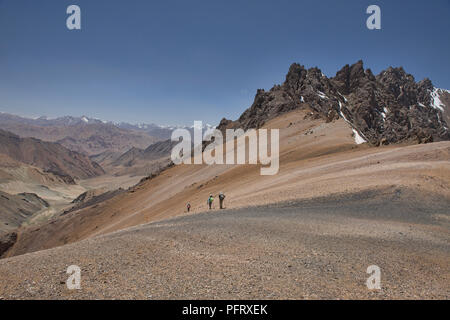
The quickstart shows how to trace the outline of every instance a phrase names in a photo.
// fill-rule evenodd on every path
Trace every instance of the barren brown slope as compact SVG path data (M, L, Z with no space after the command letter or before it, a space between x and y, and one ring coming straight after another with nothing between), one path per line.
M86 190L81 186L73 184L73 179L48 172L45 172L41 169L12 159L8 156L4 154L0 154L0 231L11 231L23 225L41 221L45 221L46 217L55 215L61 210L60 208L68 205L70 201Z
M449 200L432 193L417 192L408 188L395 187L286 203L191 215L138 226L64 246L0 260L0 299L248 299L449 299L450 269L449 216L448 212ZM381 270L381 290L367 290L367 267L376 264ZM69 279L66 270L72 264L81 268L81 290L68 290L66 284Z
M147 149L132 148L126 152L120 155L114 154L103 154L91 157L91 159L99 159L102 166L110 175L119 176L129 175L132 176L148 176L156 172L158 172L172 161L170 159L171 149L176 144L168 140L163 141L152 144Z
M80 124L78 125L64 128L63 132L65 137L57 141L69 149L92 155L110 151L123 153L132 147L144 148L159 140L144 133L120 128L119 128L112 124Z
M44 200L35 194L29 193L23 193L15 195L0 191L0 234L3 232L11 231L19 227L36 212L44 208L49 207L49 204Z
M92 161L85 155L70 150L57 143L46 142L32 138L22 138L12 133L0 130L0 154L4 154L17 161L41 168L46 171L65 177L69 179L74 178L85 178L97 176L104 173L103 169L96 163Z
M47 200L58 200L65 199L70 201L81 193L85 191L85 188L77 185L71 184L72 180L67 183L67 178L56 175L50 172L45 172L40 168L32 166L16 161L5 155L0 154L0 190L12 194L25 193L34 193Z
M364 145L356 145L349 125L342 119L328 123L318 119L305 119L307 115L305 111L297 110L272 120L266 126L272 128L281 128L280 171L276 176L261 176L258 166L245 165L241 166L219 165L221 166L185 165L177 166L164 171L160 176L142 183L128 192L107 201L79 211L71 213L62 219L55 220L38 228L25 228L20 231L18 241L6 255L10 256L53 247L140 224L185 214L185 205L188 201L192 204L193 214L206 210L206 198L211 193L225 192L227 196L226 203L227 208L234 208L265 204L294 199L305 199L334 194L343 194L395 186L406 187L416 190L425 190L439 196L450 197L450 142L420 145L371 148Z

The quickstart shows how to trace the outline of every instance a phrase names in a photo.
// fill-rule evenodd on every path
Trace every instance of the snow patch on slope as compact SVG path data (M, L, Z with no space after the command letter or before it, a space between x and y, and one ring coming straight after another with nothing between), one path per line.
M353 134L354 132L355 143L358 144L362 144L368 142L363 138L362 138L360 134L353 128L352 127Z
M362 144L367 142L358 132L353 126L351 122L347 120L347 119L343 113L342 110L342 104L339 100L339 112L341 116L351 127L354 134L355 142L357 144Z
M388 112L388 110L385 106L383 109L383 113L382 111L381 113L383 120L384 123L386 120L386 116Z
M348 102L347 98L339 92L337 93L343 98L346 103Z
M324 99L328 99L328 97L322 92L318 90L317 92L320 98Z
M430 93L431 97L431 106L434 108L439 110L443 112L444 110L445 105L441 102L440 98L440 94L444 92L450 92L447 90L437 88L433 88L435 89Z
M346 118L342 111L342 104L339 100L339 112L341 116L345 121L349 123L349 122Z

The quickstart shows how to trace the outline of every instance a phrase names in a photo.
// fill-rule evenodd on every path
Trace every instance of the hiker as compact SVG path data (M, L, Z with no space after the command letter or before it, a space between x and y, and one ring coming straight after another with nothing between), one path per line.
M225 197L225 196L222 191L221 193L220 191L219 195L220 209L224 209L223 204Z
M190 203L187 203L187 212L191 212L190 211L191 206Z
M210 209L212 209L212 205L214 200L214 198L212 194L211 193L207 201L209 208Z

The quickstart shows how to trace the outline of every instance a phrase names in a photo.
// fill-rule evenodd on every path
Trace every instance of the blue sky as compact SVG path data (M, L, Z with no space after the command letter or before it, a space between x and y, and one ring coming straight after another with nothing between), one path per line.
M109 0L0 0L0 111L29 116L42 116L85 115L111 121L150 122L161 124L192 124L195 119L215 124L223 117L235 119L251 104L257 88L270 89L274 83L282 83L290 64L296 61L308 67L318 66L328 76L333 76L344 65L363 59L366 67L377 73L389 66L402 66L418 80L429 76L435 86L450 89L449 0L417 1L366 1L362 0L328 1L198 0L167 1ZM66 8L73 3L81 7L82 30L72 32L66 28ZM371 30L366 29L366 7L374 3L381 7L382 30Z

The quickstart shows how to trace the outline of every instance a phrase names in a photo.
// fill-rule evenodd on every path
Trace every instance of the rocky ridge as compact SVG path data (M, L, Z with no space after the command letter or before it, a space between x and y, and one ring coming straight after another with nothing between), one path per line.
M450 133L448 129L448 108L447 104L449 91L435 88L429 78L416 82L413 76L406 73L402 67L396 68L391 67L375 76L370 69L364 69L363 62L359 61L352 65L346 65L332 78L328 78L316 67L308 69L297 63L292 64L282 85L276 85L268 91L261 89L257 91L253 104L235 122L224 118L217 127L222 130L229 128L240 128L247 129L260 127L269 120L279 115L298 108L310 108L314 117L321 117L329 121L341 118L345 119L353 128L355 133L364 142L368 142L373 145L390 144L406 141L421 143L446 140L450 140Z

